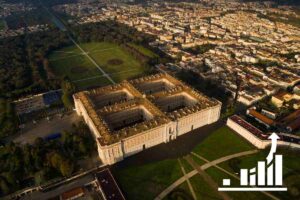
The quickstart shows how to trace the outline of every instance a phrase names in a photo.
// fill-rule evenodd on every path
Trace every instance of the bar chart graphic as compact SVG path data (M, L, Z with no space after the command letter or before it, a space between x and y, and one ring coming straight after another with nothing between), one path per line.
M253 168L249 169L240 169L240 187L231 187L231 179L223 179L223 184L222 182L223 187L218 188L219 191L287 191L287 187L282 187L283 182L282 178L283 172L282 164L283 166L283 159L282 155L276 155L277 141L279 139L278 134L274 133L268 138L272 140L272 143L270 151L265 161L258 161L257 166Z

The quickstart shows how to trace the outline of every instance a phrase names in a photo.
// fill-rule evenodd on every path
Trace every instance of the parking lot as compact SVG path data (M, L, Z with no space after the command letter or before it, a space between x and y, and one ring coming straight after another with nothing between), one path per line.
M77 113L73 111L68 113L61 115L63 114L57 114L50 117L48 119L46 118L35 121L35 123L32 121L27 122L24 126L20 131L19 133L9 138L6 139L9 141L13 141L17 143L24 144L28 143L32 144L36 138L41 137L41 138L45 137L50 134L62 132L63 130L67 130L71 128L73 123L77 123L82 119L76 114Z

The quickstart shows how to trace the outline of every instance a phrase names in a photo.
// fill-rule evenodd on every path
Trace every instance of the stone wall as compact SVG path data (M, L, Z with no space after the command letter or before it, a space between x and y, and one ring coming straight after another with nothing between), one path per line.
M229 118L228 118L227 122L227 126L229 127L247 140L252 144L259 149L264 149L267 147L271 145L271 140L263 140L254 135L244 128ZM300 148L300 144L297 144L289 142L282 141L278 141L278 145L284 146L288 146L294 148Z

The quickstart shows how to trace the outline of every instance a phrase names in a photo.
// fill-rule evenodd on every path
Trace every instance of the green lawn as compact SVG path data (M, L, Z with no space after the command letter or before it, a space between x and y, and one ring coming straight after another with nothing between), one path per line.
M61 77L68 76L78 87L82 89L87 88L93 86L100 86L105 85L110 83L106 78L102 77L102 73L77 47L73 46L69 46L53 52L49 57L50 64L56 74ZM146 72L147 68L141 64L141 63L119 46L117 44L105 42L98 43L88 43L80 44L81 46L89 55L106 73L110 74L113 80L119 82L125 79L131 78L135 76L140 75ZM141 49L144 47L140 47Z
M113 173L125 194L126 198L132 200L141 200L141 199L145 200L149 199L150 200L154 199L158 194L184 174L182 173L177 159L169 159L171 160L166 160L145 165L139 166L133 166L123 169L117 170Z
M220 158L224 156L229 155L240 152L254 149L254 147L227 127L222 127L208 137L201 143L197 146L196 145L195 149L192 151L200 155L209 160L214 160Z
M179 158L181 162L184 169L185 169L186 173L188 173L194 170L192 166L183 158Z
M203 179L198 173L197 175L193 176L190 180L191 183L196 195L198 199L213 200L221 200L222 198L216 193L214 191Z
M193 200L193 198L189 189L187 182L185 182L183 183L176 188L169 194L163 199L165 200Z
M192 154L191 155L192 159L199 165L201 166L205 164L206 162L203 160Z

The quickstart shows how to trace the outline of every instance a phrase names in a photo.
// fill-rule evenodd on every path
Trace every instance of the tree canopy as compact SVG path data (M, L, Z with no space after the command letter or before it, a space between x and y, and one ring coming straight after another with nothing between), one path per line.
M89 155L95 147L94 141L87 126L82 122L73 127L71 131L66 131L62 133L62 138L54 140L48 141L41 138L37 138L34 144L29 144L22 146L14 143L10 143L0 148L0 196L4 195L24 187L23 183L25 179L32 179L35 184L41 184L52 178L60 176L69 176L78 168L77 160L85 157Z

